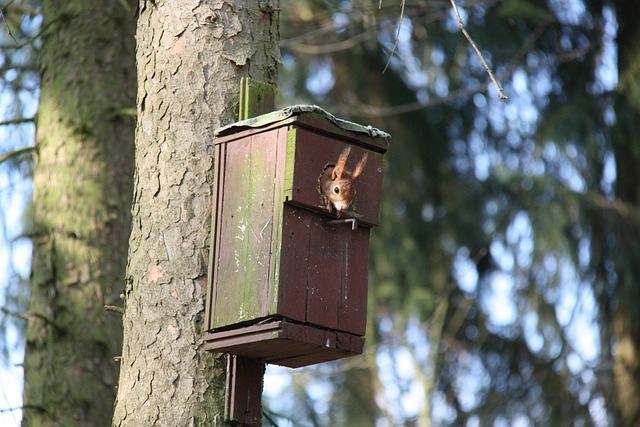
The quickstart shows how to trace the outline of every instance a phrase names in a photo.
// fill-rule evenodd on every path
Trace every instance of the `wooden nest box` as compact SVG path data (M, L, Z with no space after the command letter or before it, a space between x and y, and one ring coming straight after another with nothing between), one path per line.
M316 106L296 106L233 124L216 131L211 251L205 325L205 348L212 351L225 352L282 366L297 367L333 360L362 353L366 322L369 229L378 225L383 173L383 158L388 146L389 135L376 129L340 120ZM319 192L319 178L328 163L335 163L346 147L351 147L345 169L351 172L366 152L367 160L356 186L357 195L353 204L338 217L334 208L331 213Z

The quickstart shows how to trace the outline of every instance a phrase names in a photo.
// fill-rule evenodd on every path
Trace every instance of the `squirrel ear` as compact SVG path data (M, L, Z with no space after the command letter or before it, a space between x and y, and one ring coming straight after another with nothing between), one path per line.
M368 156L368 152L367 152L358 163L356 166L354 171L352 175L352 178L354 182L358 180L363 171L367 161Z
M342 179L345 172L346 163L351 150L351 146L347 146L341 153L332 173L332 179Z
M332 180L338 179L342 179L342 175L344 174L344 168L339 166L335 166L332 172Z

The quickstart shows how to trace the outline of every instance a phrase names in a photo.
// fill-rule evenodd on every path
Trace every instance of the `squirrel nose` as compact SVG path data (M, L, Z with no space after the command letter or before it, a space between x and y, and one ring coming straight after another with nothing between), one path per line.
M342 201L339 201L334 204L338 214L339 216L342 212L343 211L347 210L349 206L350 205Z

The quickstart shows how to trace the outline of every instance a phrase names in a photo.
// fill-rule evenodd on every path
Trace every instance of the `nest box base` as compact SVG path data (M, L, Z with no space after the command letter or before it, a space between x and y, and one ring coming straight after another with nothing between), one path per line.
M298 324L281 319L265 323L241 327L235 329L205 334L205 340L204 349L212 351L230 353L243 357L262 361L271 364L294 368L330 361L361 354L363 350L364 337L348 333L323 329L307 324Z

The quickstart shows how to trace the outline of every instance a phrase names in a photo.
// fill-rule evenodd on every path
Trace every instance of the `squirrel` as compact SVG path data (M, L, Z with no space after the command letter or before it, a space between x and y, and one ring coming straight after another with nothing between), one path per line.
M343 211L347 210L353 202L356 196L356 191L355 184L359 179L367 162L368 153L365 153L361 160L357 164L353 172L346 171L346 163L351 150L351 146L347 146L341 153L336 163L327 163L318 179L318 189L321 195L322 200L329 212L333 212L332 205L337 210L337 217L340 217Z

